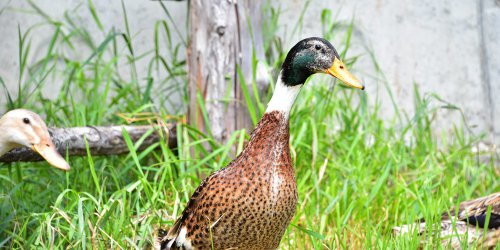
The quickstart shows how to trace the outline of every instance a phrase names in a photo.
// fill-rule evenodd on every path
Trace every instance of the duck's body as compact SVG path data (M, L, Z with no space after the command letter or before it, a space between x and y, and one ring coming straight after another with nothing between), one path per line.
M170 231L167 239L178 238L187 249L202 249L206 246L211 246L213 241L214 249L227 249L235 246L241 249L273 249L277 247L285 230L294 214L297 201L297 193L293 167L290 159L289 148L288 120L284 119L284 114L277 111L266 113L253 132L249 143L242 153L225 168L215 172L201 183L192 196L183 213ZM171 242L170 249L177 249L175 242ZM165 241L165 248L169 242Z
M69 164L65 161L57 151L51 139L45 123L41 117L35 113L28 110L21 109L17 109L8 112L1 117L0 118L0 156L15 148L22 147L30 147L44 158L52 165L57 168L65 170L69 170L70 168Z
M443 213L441 217L441 229L438 233L442 239L441 244L445 247L451 247L455 249L460 249L465 242L467 246L476 244L482 248L493 248L500 243L500 192L480 198L460 203L458 208L453 208L448 212ZM423 219L416 223L393 228L395 235L401 235L410 233L416 230L419 235L425 233L427 225ZM488 209L491 209L490 219L486 221L488 214ZM422 240L422 244L427 243Z
M302 41L292 48L284 63L272 98L265 113L252 133L249 141L242 153L226 167L212 174L200 184L192 196L181 216L166 235L160 236L161 249L276 249L296 210L297 198L297 191L293 166L290 156L289 143L289 113L302 85L309 76L315 73L324 72L334 75L333 68L345 75L335 77L359 88L363 88L344 68L334 48L325 40L318 38L310 38Z

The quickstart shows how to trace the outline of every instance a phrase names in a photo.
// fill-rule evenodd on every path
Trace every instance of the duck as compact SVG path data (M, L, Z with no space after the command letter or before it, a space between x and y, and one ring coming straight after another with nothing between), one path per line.
M291 108L301 89L308 78L317 73L324 73L338 79L347 86L363 90L364 86L350 73L332 44L323 38L311 37L300 41L290 49L282 65L273 94L262 117L251 134L249 141L240 154L225 167L213 173L204 179L192 195L181 215L169 230L160 230L157 235L161 249L276 249L295 213L298 196L293 164L290 156L289 141L289 120Z
M465 244L472 247L475 244L483 249L493 249L500 244L500 191L486 196L471 200L461 202L458 207L453 207L447 212L441 213L441 226L438 231L441 240L440 244L445 248L461 249ZM426 233L426 224L424 219L420 219L417 223L399 226L393 228L393 233L397 236L412 234L416 229L419 236ZM423 239L421 242L422 246L427 243ZM489 213L489 221L487 219Z
M39 154L50 164L54 167L63 170L68 171L70 170L70 166L62 156L58 152L52 141L46 125L43 119L37 114L31 111L23 109L14 109L4 114L0 119L0 141L0 157L14 148L26 147L30 148Z

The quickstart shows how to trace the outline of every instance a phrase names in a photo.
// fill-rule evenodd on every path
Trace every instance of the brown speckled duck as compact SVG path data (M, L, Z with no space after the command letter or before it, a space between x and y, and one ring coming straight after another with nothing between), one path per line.
M460 203L458 208L453 208L448 212L443 213L441 217L441 227L439 231L442 247L447 248L460 249L464 246L474 246L474 244L484 249L493 249L500 244L500 192L483 197ZM415 229L419 235L425 234L426 230L426 222L422 219L417 223L392 228L395 235L402 235L412 233ZM488 209L492 210L487 221ZM420 243L425 244L425 239Z
M325 73L337 78L347 85L360 89L365 89L347 70L334 47L327 41L321 38L312 37L302 40L290 50L284 62L272 97L265 113L252 133L249 142L241 153L227 166L213 173L201 183L192 196L181 216L167 233L160 230L159 239L162 249L276 249L295 212L297 201L297 193L295 177L289 149L289 116L291 108L306 79L316 73Z
M70 170L70 166L57 151L51 139L45 123L41 117L35 113L31 111L23 109L15 109L4 114L0 119L0 156L15 148L22 147L29 147L41 155L50 164L55 167L66 171Z

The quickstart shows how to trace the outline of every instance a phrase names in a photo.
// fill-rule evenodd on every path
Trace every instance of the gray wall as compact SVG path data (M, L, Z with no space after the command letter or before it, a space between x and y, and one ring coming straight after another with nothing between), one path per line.
M463 110L468 126L472 127L474 133L487 132L486 141L500 143L500 98L495 98L500 92L500 0L454 0L436 1L384 0L332 1L312 0L305 14L302 33L287 40L289 47L301 37L322 35L321 26L321 11L327 8L338 14L337 20L348 22L354 17L355 29L352 46L349 52L349 56L360 55L360 59L353 70L365 82L368 94L371 102L381 101L385 117L391 117L393 113L392 104L385 88L389 86L393 93L396 103L411 116L413 112L413 85L416 84L422 93L436 93L444 100L457 106ZM0 16L0 35L2 42L0 49L0 76L11 86L11 91L15 92L18 76L17 43L17 24L24 30L41 20L39 16L18 10L31 8L23 1L0 2L0 8L5 8ZM156 1L125 0L133 34L140 31L135 38L134 43L135 47L145 51L153 47L152 36L154 21L166 18ZM113 26L124 30L120 1L94 1L106 31ZM274 5L281 5L282 10L280 31L284 34L290 34L305 1L287 0ZM462 124L461 115L455 111L440 110L436 118L436 125L445 133L453 128L453 124ZM67 1L57 1L58 5L54 6L54 1L42 0L36 2L41 8L56 19L62 17L64 10L75 7L78 3ZM175 19L182 22L186 21L186 2L177 2L165 1ZM40 29L32 37L34 46L43 52L51 33ZM90 13L86 8L82 8L81 17L90 21ZM377 72L370 52L374 55L383 73ZM33 53L30 60L33 61L42 54ZM0 106L5 102L4 95L0 95ZM443 104L433 100L435 108ZM48 96L56 91L46 90ZM139 64L139 71L147 66ZM338 34L338 39L342 39L342 34Z

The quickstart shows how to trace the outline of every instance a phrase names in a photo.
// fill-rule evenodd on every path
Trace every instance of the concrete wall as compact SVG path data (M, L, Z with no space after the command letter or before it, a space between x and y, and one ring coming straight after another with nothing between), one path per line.
M337 20L348 22L354 17L355 29L352 46L349 55L361 55L355 69L358 76L365 82L370 100L382 102L385 116L390 117L393 111L392 104L385 88L386 85L393 91L395 100L409 115L413 114L413 85L416 84L422 93L436 93L444 100L457 106L463 110L468 126L472 127L474 133L487 132L486 141L500 143L500 98L494 98L500 94L500 0L490 0L434 1L386 0L330 1L312 0L305 13L302 33L288 40L288 48L301 37L322 35L321 26L321 10L330 8L334 14L338 14ZM0 76L15 90L17 82L17 24L24 30L41 20L38 16L19 11L19 9L30 9L29 5L22 1L11 1L0 4L0 8L4 8L0 15L0 36L2 40L0 50ZM154 21L166 18L156 1L125 0L132 32L142 31L135 37L135 47L149 50L153 45L151 37ZM106 30L113 26L123 30L121 6L119 1L102 2L94 1ZM284 33L290 33L304 5L304 1L286 0L274 5L281 5L282 10L280 30ZM53 5L54 1L42 0L36 2L41 8L56 19L61 17L66 9L75 7L78 3L67 1L57 1L58 5ZM461 116L458 112L442 110L437 113L436 124L444 131L452 129L452 123L461 124ZM184 22L186 18L186 2L165 1L175 19ZM38 32L32 46L43 48L51 34ZM86 8L82 8L81 17L90 21L90 13ZM373 54L383 73L378 73L369 52ZM4 101L4 96L0 94L0 106ZM439 102L433 100L433 106L440 106ZM139 70L144 69L146 65L139 65ZM31 57L41 56L35 54Z

